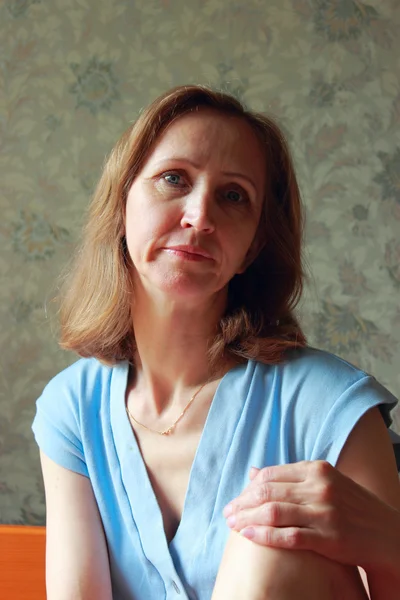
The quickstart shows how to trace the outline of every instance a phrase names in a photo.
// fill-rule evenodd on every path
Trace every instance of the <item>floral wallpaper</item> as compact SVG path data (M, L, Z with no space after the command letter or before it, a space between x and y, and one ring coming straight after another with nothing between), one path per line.
M44 524L44 497L37 450L31 430L36 399L49 379L76 358L58 350L51 299L58 275L73 250L91 193L105 158L119 135L147 104L168 87L186 83L203 83L230 91L253 108L270 113L281 121L293 148L307 213L306 256L309 267L308 287L300 311L311 343L340 355L375 375L391 391L400 397L400 37L400 2L394 0L201 0L0 0L0 279L0 520L4 523ZM400 433L400 408L394 414L394 428Z

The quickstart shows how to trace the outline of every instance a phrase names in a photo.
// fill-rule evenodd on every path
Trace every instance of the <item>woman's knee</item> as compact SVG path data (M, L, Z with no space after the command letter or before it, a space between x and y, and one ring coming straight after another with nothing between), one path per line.
M233 600L245 599L250 600L291 600L295 599L319 600L323 598L327 600L366 600L368 597L356 568L342 565L312 552L287 550L259 546L232 531L228 540L218 576L213 600L229 597Z

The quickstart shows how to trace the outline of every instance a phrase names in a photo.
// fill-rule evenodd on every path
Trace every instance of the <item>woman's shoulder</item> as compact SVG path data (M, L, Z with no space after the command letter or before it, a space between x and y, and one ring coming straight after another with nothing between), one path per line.
M275 365L266 364L258 361L254 361L257 367L257 370L260 375L264 375L273 373L282 380L298 381L304 384L311 383L313 384L318 383L325 386L327 382L341 386L350 385L355 382L366 377L373 377L365 371L344 359L327 351L309 346L288 351L282 361Z
M292 375L295 373L302 377L308 377L312 376L319 377L330 377L335 379L338 377L342 380L354 382L365 377L371 376L367 372L341 357L330 352L310 346L289 351L282 365L284 371L288 371Z
M271 398L275 412L284 426L283 430L289 441L291 461L323 459L335 464L348 435L360 418L371 408L378 407L387 426L391 424L390 412L397 402L396 398L370 374L347 361L329 352L310 347L289 352L284 362L273 367L257 363L256 371L262 384L262 390L266 398Z
M84 358L77 361L56 374L49 382L36 402L36 413L32 426L37 443L44 452L58 464L87 476L85 448L88 438L92 452L96 441L102 438L102 432L106 422L106 416L110 413L107 409L110 401L111 393L112 376L114 372L126 368L119 363L113 367L105 365L93 358Z
M95 358L81 358L52 377L45 387L37 402L39 408L47 406L49 410L54 410L57 408L61 410L69 410L77 413L89 406L93 408L100 403L110 388L110 383L114 371L125 367L120 362L113 366L105 365Z
M314 407L317 399L319 408L327 410L339 400L348 397L352 399L369 397L377 404L387 404L394 406L397 400L374 376L344 359L329 352L311 347L303 347L289 352L282 363L275 366L273 371L275 378L279 383L281 401L311 406ZM272 367L258 363L259 374L267 373Z
M113 367L104 364L95 358L80 358L54 375L49 381L45 388L56 386L72 387L80 384L82 380L89 381L108 374Z

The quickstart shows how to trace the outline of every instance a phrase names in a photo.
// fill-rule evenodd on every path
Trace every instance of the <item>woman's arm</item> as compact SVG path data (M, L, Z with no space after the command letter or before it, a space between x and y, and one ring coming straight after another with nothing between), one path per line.
M373 408L366 413L351 433L342 451L337 464L337 469L350 478L372 492L382 500L398 511L393 513L393 521L387 523L386 531L382 531L385 535L386 548L382 547L381 558L381 563L365 565L370 593L372 600L377 599L394 600L400 597L400 484L391 442L383 420L377 408ZM378 510L375 518L379 520Z
M112 600L112 593L107 548L101 520L90 480L84 476L61 467L41 452L40 455L46 495L46 576L47 600Z
M362 566L366 571L372 600L393 600L400 597L400 487L390 438L378 409L371 409L357 423L344 446L336 468L324 461L301 462L264 468L260 470L254 469L250 474L251 484L223 510L230 526L258 544L293 550L311 550L342 564Z

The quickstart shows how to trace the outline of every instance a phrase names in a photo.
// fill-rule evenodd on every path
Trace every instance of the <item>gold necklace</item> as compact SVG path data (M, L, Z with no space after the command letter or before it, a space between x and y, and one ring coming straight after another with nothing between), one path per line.
M126 405L126 410L129 417L137 424L149 431L163 436L167 436L171 434L174 430L179 421L182 419L188 409L195 399L196 397L205 386L209 382L207 381L201 385L199 389L193 394L188 403L178 418L170 427L165 430L161 431L155 430L148 427L133 417Z

